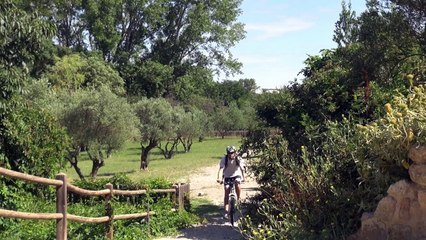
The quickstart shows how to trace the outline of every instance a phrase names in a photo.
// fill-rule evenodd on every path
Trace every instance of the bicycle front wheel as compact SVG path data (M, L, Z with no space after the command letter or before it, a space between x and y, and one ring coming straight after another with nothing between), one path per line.
M230 210L230 222L233 227L234 223L235 219L234 219L236 211L236 200L235 198L231 198L230 201L230 206L229 204Z

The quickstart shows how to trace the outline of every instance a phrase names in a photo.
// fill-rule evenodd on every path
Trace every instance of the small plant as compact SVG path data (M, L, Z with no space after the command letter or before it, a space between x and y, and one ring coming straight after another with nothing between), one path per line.
M424 86L420 85L412 88L407 96L398 93L394 95L392 101L384 105L385 115L381 118L367 125L357 125L358 133L363 140L365 145L369 147L364 152L358 153L363 155L366 161L377 164L380 171L386 175L393 176L395 180L408 177L407 170L410 164L410 159L408 159L408 150L413 145L422 145L426 144L426 95ZM362 172L363 178L367 178L374 172L370 171Z

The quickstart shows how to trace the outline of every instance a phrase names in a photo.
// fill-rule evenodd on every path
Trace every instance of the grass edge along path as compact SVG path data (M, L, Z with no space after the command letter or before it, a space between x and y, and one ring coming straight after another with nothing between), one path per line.
M178 152L170 159L165 159L160 150L156 148L151 151L149 157L149 165L148 170L142 171L139 170L140 162L140 154L141 150L139 142L134 142L126 143L125 147L121 150L113 153L111 157L105 160L105 166L99 168L98 177L111 177L116 174L125 174L134 181L138 181L150 178L164 178L171 182L176 182L185 179L189 179L190 175L196 172L201 168L206 166L210 166L218 163L220 159L224 154L226 146L233 145L238 148L241 144L241 137L225 137L224 139L220 138L208 138L201 142L195 140L189 153L184 153L182 145L178 147ZM88 159L87 154L83 152L79 160L79 166L86 177L88 177L93 163ZM78 179L78 176L73 168L67 164L65 172L70 179Z

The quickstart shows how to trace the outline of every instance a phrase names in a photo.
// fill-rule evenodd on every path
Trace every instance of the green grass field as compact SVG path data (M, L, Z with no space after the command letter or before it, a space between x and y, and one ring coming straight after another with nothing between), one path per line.
M191 173L195 172L201 167L214 165L219 163L220 158L224 155L226 146L231 145L239 147L241 143L241 138L237 137L227 137L223 139L219 138L207 138L202 142L194 141L190 152L184 154L182 145L178 147L178 153L171 159L165 159L157 147L151 151L149 157L149 165L148 170L142 171L139 170L140 162L140 144L136 142L127 143L123 149L114 153L110 158L105 160L105 166L99 168L98 177L109 177L119 173L124 173L133 180L137 181L143 179L155 177L163 177L174 183L180 179L188 177ZM84 152L80 157L79 162L79 166L85 176L89 175L93 163L88 158ZM73 168L69 168L69 163L65 173L71 179L78 179L78 176Z

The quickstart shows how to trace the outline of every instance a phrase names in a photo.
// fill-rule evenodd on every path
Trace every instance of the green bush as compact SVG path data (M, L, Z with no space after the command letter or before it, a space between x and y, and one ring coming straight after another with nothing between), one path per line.
M426 144L426 100L425 87L421 85L408 90L406 94L398 93L393 94L393 99L385 105L383 117L373 121L366 125L356 124L356 120L344 118L338 122L328 122L323 125L306 124L304 135L306 145L295 151L290 151L286 140L279 136L262 138L256 146L260 157L249 165L258 181L266 192L253 201L257 213L256 217L242 219L242 228L246 237L254 239L275 238L300 239L332 239L345 238L359 228L360 219L362 212L371 212L377 206L377 202L384 196L390 184L408 177L408 168L412 161L408 157L408 151L411 146Z
M253 161L250 168L265 191L261 199L257 198L254 202L257 213L250 218L243 219L242 229L248 238L257 239L273 239L279 236L286 239L331 239L344 238L358 229L362 212L374 209L378 200L385 192L390 183L387 178L363 179L360 173L376 165L361 165L356 152L365 151L366 146L359 144L363 141L356 134L356 127L353 120L343 118L342 122L329 122L321 128L326 129L322 133L313 127L310 131L305 133L307 138L312 140L305 146L301 146L297 152L290 152L287 147L287 142L280 136L266 138L258 159Z

